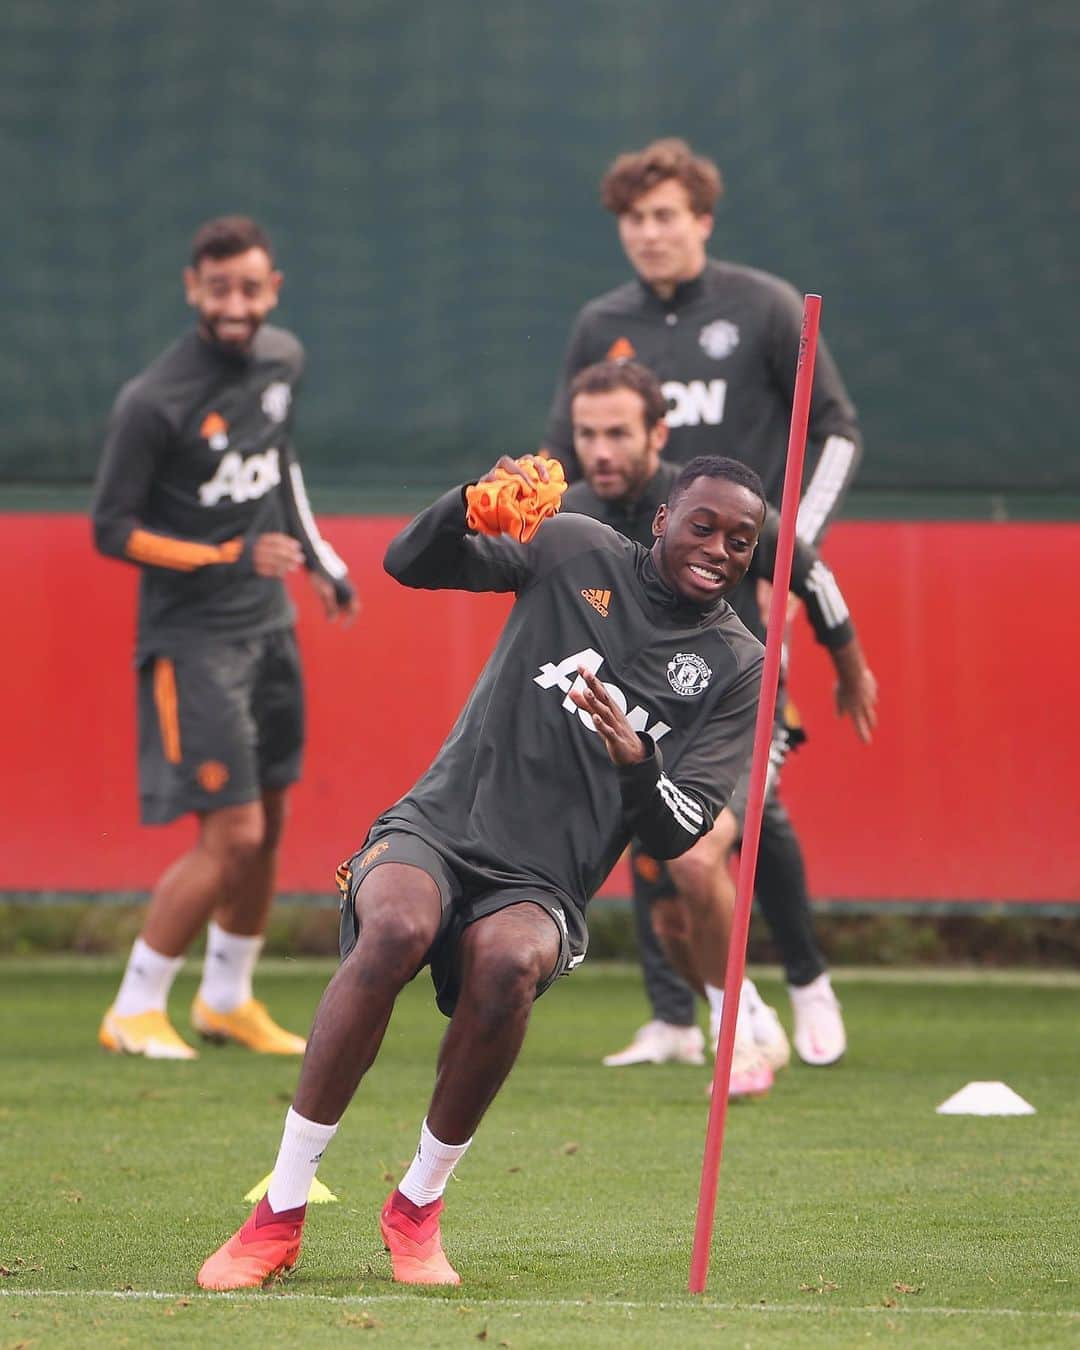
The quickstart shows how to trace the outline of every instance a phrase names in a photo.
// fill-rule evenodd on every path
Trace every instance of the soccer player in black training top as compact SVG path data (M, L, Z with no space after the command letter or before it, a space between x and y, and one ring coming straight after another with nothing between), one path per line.
M191 942L208 923L204 976L190 1013L193 1027L207 1038L234 1041L260 1053L302 1054L305 1040L279 1027L252 994L252 978L271 904L288 787L299 778L304 729L301 675L292 608L281 578L303 564L329 619L354 616L358 604L343 562L317 532L292 445L292 403L305 358L293 334L264 324L282 286L267 236L254 221L238 216L210 220L197 230L183 284L198 323L120 391L113 411L92 505L94 539L101 552L140 567L137 644L140 796L143 822L158 825L192 812L199 822L196 843L159 878L115 1000L100 1025L99 1040L110 1051L189 1060L197 1054L177 1033L165 1012L169 990Z
M657 517L657 539L650 551L584 515L554 516L525 544L468 532L463 489L449 491L391 542L384 564L391 575L412 588L515 592L516 600L494 651L432 766L408 794L381 815L342 874L342 962L320 1004L267 1195L239 1231L205 1262L198 1276L202 1287L224 1289L256 1285L297 1258L307 1196L317 1165L363 1075L374 1061L400 988L429 962L439 1007L450 1017L416 1157L382 1211L381 1226L398 1282L458 1284L441 1246L438 1217L449 1176L518 1055L535 998L586 955L585 905L634 834L657 857L677 857L708 832L749 759L764 651L723 599L748 568L766 510L759 476L735 461L706 457L686 466ZM496 467L526 476L519 462L503 457Z
M569 391L576 452L585 477L566 492L561 509L591 515L641 543L651 541L654 519L680 469L660 458L667 438L666 403L657 376L638 363L608 361L588 367L576 376ZM664 869L635 843L631 854L642 897L651 899L651 925L685 987L691 987L709 999L712 1039L717 1038L723 1003L723 984L735 891L726 862L741 833L749 775L744 775L709 835ZM791 589L804 601L815 635L830 655L837 672L837 711L850 716L859 738L869 741L876 719L876 683L865 662L840 587L812 545L795 540ZM782 1026L767 1024L776 1017L747 979L741 997L730 1085L731 1097L762 1095L789 1052ZM751 631L764 635L752 582L758 578L773 579L780 515L770 507L747 578L729 595L729 602ZM777 779L788 746L781 687L767 785L766 812L775 811ZM686 1060L702 1062L703 1038L696 1024L666 1033L686 1038ZM632 1050L640 1055L642 1041L657 1035L651 1025ZM700 914L713 914L712 922L702 926ZM625 1062L619 1054L604 1062Z
M734 456L758 470L772 505L780 505L801 321L802 298L788 282L763 271L706 256L722 179L715 165L673 137L617 157L601 182L601 202L616 216L620 239L636 278L584 305L574 324L548 419L544 445L573 478L577 472L567 393L572 378L587 365L607 359L636 359L658 374L669 406L666 457L681 464L703 452ZM784 962L795 1019L795 1047L804 1061L823 1065L839 1059L847 1045L843 1021L813 929L809 907L799 900L807 893L801 849L783 803L777 798L761 828L757 891ZM796 528L806 543L820 543L862 456L861 439L854 409L826 344L819 339L807 442L807 475ZM627 1048L605 1061L617 1064L700 1057L689 988L673 980L648 929L646 880L634 877L647 991L655 1014ZM779 1059L788 1053L779 1022L751 988L749 1001L764 1048Z

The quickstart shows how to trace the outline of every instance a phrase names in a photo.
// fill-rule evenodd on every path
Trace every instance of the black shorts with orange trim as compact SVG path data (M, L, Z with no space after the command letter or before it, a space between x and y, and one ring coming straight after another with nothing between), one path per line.
M258 800L263 790L284 788L299 780L304 738L304 715L301 665L294 632L287 628L249 639L193 644L185 650L146 656L138 667L138 760L141 818L144 824L166 824L189 812L205 812Z
M356 893L364 878L384 863L407 864L418 868L431 877L441 896L442 914L438 931L417 972L429 965L438 1008L447 1018L453 1014L460 991L457 953L461 936L470 924L518 903L533 903L549 914L559 934L559 954L552 970L536 989L535 998L539 998L560 976L567 974L584 959L584 947L579 941L580 952L573 951L564 906L557 896L533 886L477 888L464 884L445 856L420 835L376 825L369 834L363 847L337 869L336 882L341 893L339 942L341 959L345 960L357 943L361 927L355 908Z

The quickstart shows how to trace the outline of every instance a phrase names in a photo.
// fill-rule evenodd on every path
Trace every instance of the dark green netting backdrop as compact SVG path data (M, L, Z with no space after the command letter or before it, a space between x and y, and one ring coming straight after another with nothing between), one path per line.
M625 277L612 220L597 206L596 181L611 156L661 134L682 134L719 160L729 187L718 216L715 252L778 272L824 296L824 329L862 413L868 446L862 488L1080 488L1072 409L1080 351L1076 320L1079 85L1076 0L891 0L875 6L851 2L564 0L259 0L169 5L153 0L6 0L0 13L0 171L5 205L0 342L0 479L65 482L91 477L113 393L187 322L178 280L191 229L207 215L246 210L271 228L287 278L280 318L304 338L311 361L299 445L314 484L442 484L537 443L567 327L580 302Z

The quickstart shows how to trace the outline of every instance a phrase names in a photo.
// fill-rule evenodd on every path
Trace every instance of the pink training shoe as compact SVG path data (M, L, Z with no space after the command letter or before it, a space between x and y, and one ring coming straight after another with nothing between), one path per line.
M295 1266L300 1250L306 1206L275 1214L264 1196L242 1227L205 1261L198 1273L197 1284L204 1289L220 1291L260 1286L273 1276Z
M443 1285L460 1285L460 1277L449 1263L442 1248L439 1219L443 1206L442 1198L423 1206L417 1206L396 1189L387 1199L380 1216L380 1226L386 1249L390 1252L394 1281L408 1284Z

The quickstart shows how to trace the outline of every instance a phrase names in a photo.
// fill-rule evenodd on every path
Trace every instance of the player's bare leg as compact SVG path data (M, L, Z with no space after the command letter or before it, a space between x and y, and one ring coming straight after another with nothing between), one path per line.
M471 1138L482 1117L504 1081L521 1050L538 986L551 974L558 960L560 948L559 930L550 915L538 905L521 902L469 925L462 936L459 949L461 994L439 1052L435 1086L426 1118L434 1135L448 1143L461 1143Z
M653 901L650 915L654 931L668 960L674 969L699 996L705 997L704 979L690 904L680 895L672 895Z
M265 838L266 822L262 803L258 801L224 808L200 816L199 836L194 846L171 865L158 881L152 893L141 935L147 944L162 955L175 957L183 954L221 903L229 888L243 885L242 878L247 869L256 865Z
M220 1290L256 1287L278 1271L291 1269L299 1255L308 1188L319 1159L362 1078L378 1053L398 993L417 971L438 930L442 902L434 881L418 868L388 862L370 872L357 890L355 902L361 930L355 947L332 978L318 1007L277 1163L267 1193L243 1226L204 1263L197 1278L201 1287Z
M252 991L252 977L261 949L276 886L277 862L287 811L288 789L264 789L261 802L262 832L257 846L244 862L227 861L222 892L216 896L212 919L209 925L202 983L191 1009L192 1023L204 1038L222 1043L232 1042L259 1053L300 1056L305 1050L304 1038L280 1027Z
M560 952L559 934L553 919L539 906L527 902L514 905L471 924L462 935L458 951L459 998L440 1050L435 1085L416 1157L398 1188L387 1199L379 1221L397 1282L420 1284L458 1284L460 1279L443 1252L439 1223L443 1193L454 1165L463 1154L483 1116L513 1066L523 1043L537 988L554 971Z
M669 860L668 866L680 899L689 911L690 945L695 957L691 972L696 970L698 983L723 987L734 910L735 888L727 868L727 860L735 839L734 822L724 818L731 813L722 812L712 830L679 858ZM691 975L679 968L679 973L693 985Z
M434 881L422 869L404 864L385 863L371 870L357 889L355 903L360 929L356 946L334 974L316 1011L294 1101L294 1109L307 1119L329 1124L338 1122L379 1049L398 993L416 974L439 928L442 901Z
M187 949L208 920L230 883L239 881L248 866L256 861L265 836L265 816L261 801L223 808L199 816L199 835L195 845L168 868L154 888L143 928L134 946L116 1001L106 1012L99 1031L99 1042L109 1050L143 1055L151 1058L194 1059L197 1053L178 1036L166 1013L167 996ZM296 1053L296 1046L285 1051Z
M680 898L688 910L700 975L710 1006L710 1031L714 1053L719 1034L726 969L735 905L736 889L727 864L738 833L738 822L730 809L721 812L712 831L679 858L670 860L668 865ZM755 1046L746 1009L741 1006L728 1094L733 1098L761 1096L772 1086L773 1071Z
M262 792L263 830L257 849L240 871L228 883L213 912L213 920L230 934L257 936L264 932L275 892L280 845L288 812L288 789L267 789Z

